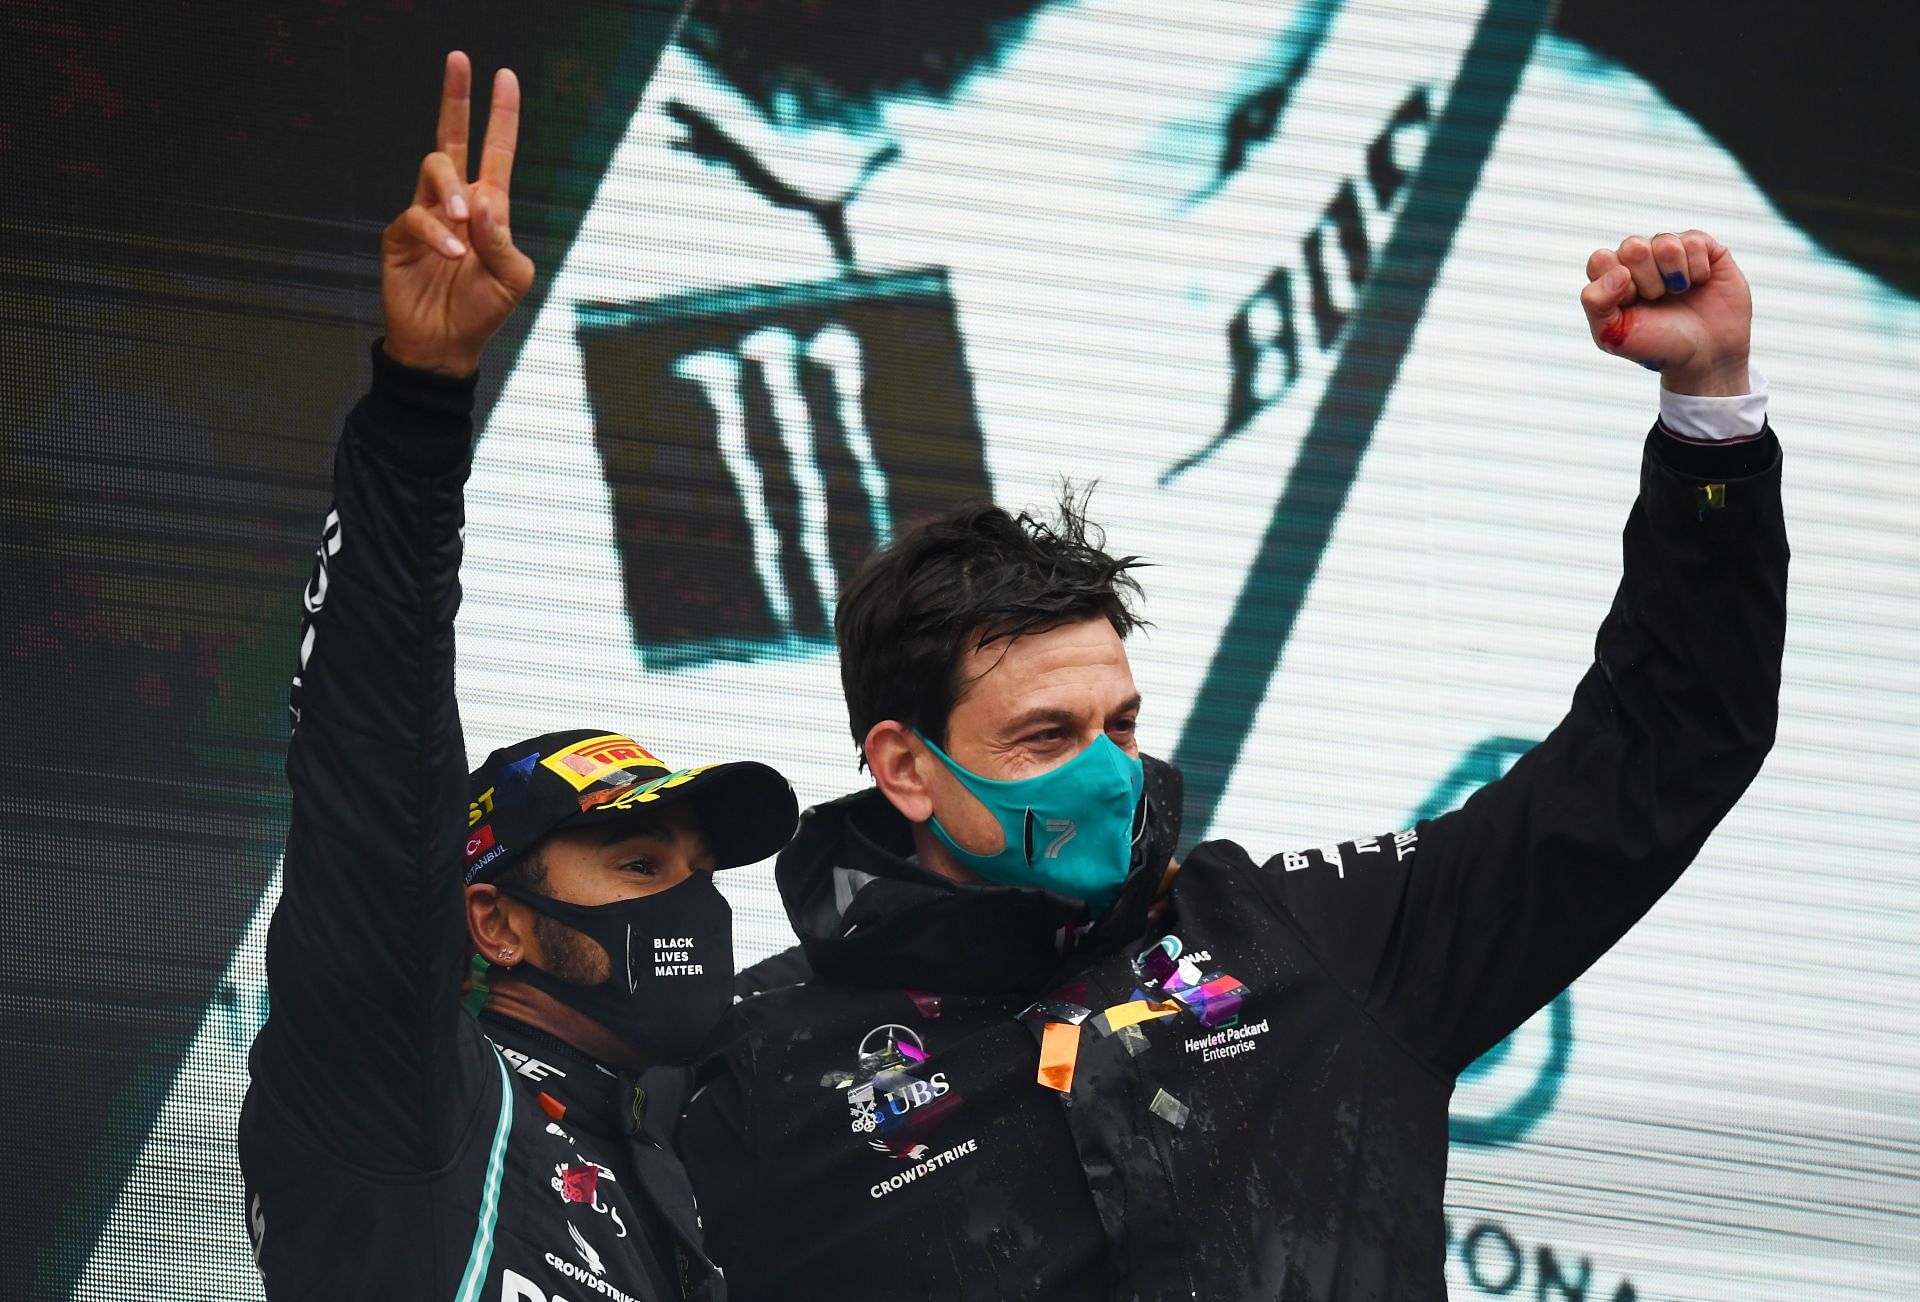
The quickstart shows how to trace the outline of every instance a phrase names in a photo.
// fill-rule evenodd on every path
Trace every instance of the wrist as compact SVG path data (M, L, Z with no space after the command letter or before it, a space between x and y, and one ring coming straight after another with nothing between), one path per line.
M459 378L405 365L391 357L381 342L371 349L372 383L349 419L358 439L384 459L412 474L434 476L454 472L466 464L472 446L472 414L478 377Z
M1750 393L1749 358L1744 353L1736 357L1721 359L1709 365L1671 369L1661 373L1661 388L1678 395L1704 397L1738 397Z
M467 355L450 354L443 348L421 348L396 339L390 334L379 342L380 349L388 359L403 367L455 379L469 379L478 372L479 354Z
M1735 395L1686 393L1663 389L1660 395L1660 425L1677 440L1692 443L1723 444L1749 441L1763 433L1766 426L1769 387L1765 378L1758 370L1750 367L1743 393Z
M427 367L412 365L396 358L382 338L372 349L372 373L370 397L414 411L464 417L471 413L477 384L477 372L462 376Z

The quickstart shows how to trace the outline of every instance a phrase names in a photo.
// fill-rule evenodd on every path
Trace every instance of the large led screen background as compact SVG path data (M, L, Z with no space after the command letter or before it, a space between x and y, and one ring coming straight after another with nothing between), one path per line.
M6 214L4 496L8 966L0 999L22 1100L7 1154L7 1270L38 1295L114 1299L255 1298L230 1139L264 993L259 957L286 811L278 767L299 594L326 502L327 450L378 324L372 251L429 140L438 54L451 44L520 69L529 97L515 217L542 284L490 355L468 521L460 680L469 751L574 722L630 728L669 759L765 758L815 802L858 783L825 622L838 585L875 541L967 494L1025 506L1085 484L1115 548L1145 556L1150 630L1133 648L1145 746L1188 770L1188 826L1271 854L1403 826L1494 777L1558 719L1610 597L1656 380L1591 348L1575 300L1586 252L1630 232L1702 226L1730 244L1756 287L1755 353L1784 443L1794 567L1780 746L1677 890L1607 959L1464 1078L1455 1100L1448 1280L1456 1298L1909 1298L1920 1249L1920 894L1908 848L1920 841L1919 573L1914 159L1900 91L1915 28L1881 6L1799 8L1588 4L1057 0L950 5L704 2L645 81L670 6L280 6L243 15L185 4L118 17L28 5L0 15L10 81L0 160L24 206ZM743 962L790 943L768 872L729 875Z

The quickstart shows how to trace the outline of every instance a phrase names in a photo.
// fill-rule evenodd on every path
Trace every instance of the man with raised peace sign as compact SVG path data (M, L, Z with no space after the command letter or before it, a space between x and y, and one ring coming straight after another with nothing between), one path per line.
M724 1284L704 1253L688 1181L671 1145L689 1058L731 1003L731 915L711 873L766 858L789 839L797 817L792 789L767 766L742 762L675 771L628 737L600 727L551 733L496 750L470 779L453 685L454 629L476 371L485 345L530 286L535 269L511 239L508 202L520 96L513 72L498 72L476 182L467 182L470 62L457 52L447 59L436 151L424 159L412 203L384 232L381 287L388 335L373 351L373 388L348 417L336 460L335 495L306 599L287 769L294 796L280 898L266 948L272 1012L255 1043L239 1142L255 1256L270 1297L444 1298L539 1302L593 1292L621 1302L723 1297ZM461 973L472 969L475 1018L462 1011Z

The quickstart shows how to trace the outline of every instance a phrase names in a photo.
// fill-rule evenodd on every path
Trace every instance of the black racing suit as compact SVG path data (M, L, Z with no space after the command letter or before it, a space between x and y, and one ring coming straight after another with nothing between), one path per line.
M454 692L455 619L474 385L396 366L375 347L373 388L348 417L335 462L335 498L306 600L287 769L293 797L282 884L266 947L271 1012L250 1053L251 1081L238 1132L248 1223L268 1297L536 1302L720 1298L724 1288L702 1252L689 1188L670 1141L687 1075L668 1068L623 1078L530 1027L461 1010L461 978L467 963L461 863L467 824L467 760Z
M1774 435L1728 447L1688 446L1655 428L1624 537L1624 577L1565 721L1501 777L1454 811L1405 830L1259 861L1232 842L1202 843L1185 858L1164 917L1148 917L1165 859L1139 855L1118 903L1062 957L1076 906L1036 890L954 884L916 867L904 821L871 790L810 811L777 871L784 899L816 977L739 1004L728 1049L708 1063L679 1135L707 1218L708 1244L738 1299L1175 1298L1372 1302L1445 1297L1443 1205L1450 1095L1457 1075L1594 963L1670 887L1757 772L1775 734L1788 564ZM1133 956L1166 933L1248 991L1235 1026L1212 1028L1183 1013L1105 1037L1083 1022L1070 1101L1036 1081L1043 1014L1017 1019L1035 995L1100 1010L1138 998Z

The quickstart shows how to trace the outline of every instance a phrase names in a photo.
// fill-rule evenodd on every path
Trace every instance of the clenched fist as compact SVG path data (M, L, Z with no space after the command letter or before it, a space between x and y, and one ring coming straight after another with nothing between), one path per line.
M516 75L504 68L497 72L477 182L466 182L471 66L466 54L455 51L447 57L435 149L422 162L412 203L383 233L381 290L387 330L384 348L389 357L405 365L462 376L474 373L485 345L531 286L534 265L512 242L509 225L509 185L517 137L520 96Z
M1663 387L1677 393L1728 397L1747 393L1752 303L1748 283L1725 246L1703 231L1628 237L1615 249L1598 249L1587 259L1588 282L1580 296L1595 343L1604 350L1661 373Z

